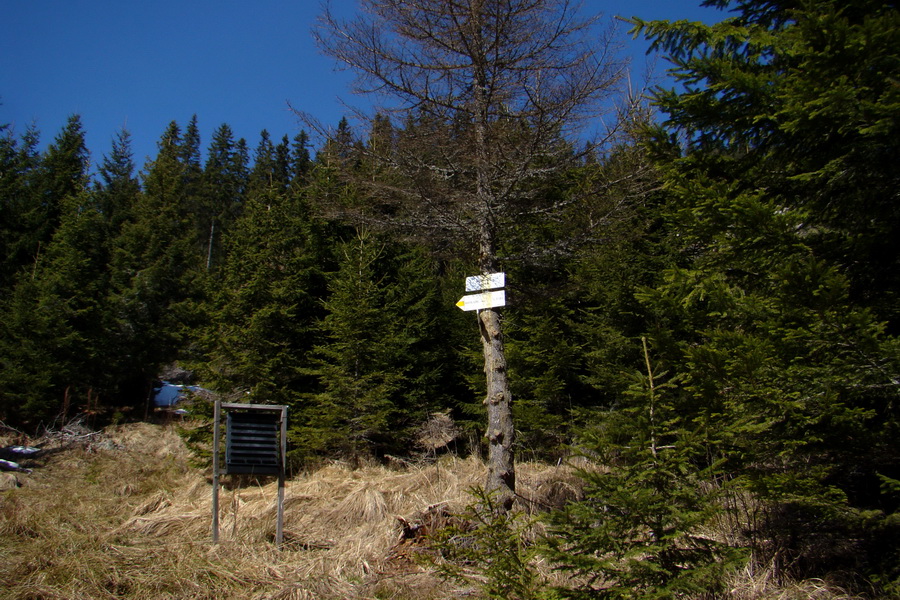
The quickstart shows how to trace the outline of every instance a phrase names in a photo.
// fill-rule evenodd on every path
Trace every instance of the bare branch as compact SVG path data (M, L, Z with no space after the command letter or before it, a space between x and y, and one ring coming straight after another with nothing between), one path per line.
M565 202L542 193L542 188L616 137L621 120L593 135L586 135L587 128L618 109L611 100L623 83L626 63L617 59L616 25L601 30L598 16L584 17L571 0L359 0L363 11L352 19L340 19L327 7L314 34L322 50L356 74L355 91L385 98L384 106L369 119L369 139L354 146L357 159L340 173L360 196L369 223L394 224L467 237L478 253L480 269L486 273L497 269L499 240L512 220L521 215L549 215L568 208ZM479 313L487 379L489 463L488 490L498 492L500 505L507 507L514 497L515 478L512 460L513 429L500 319L490 308Z

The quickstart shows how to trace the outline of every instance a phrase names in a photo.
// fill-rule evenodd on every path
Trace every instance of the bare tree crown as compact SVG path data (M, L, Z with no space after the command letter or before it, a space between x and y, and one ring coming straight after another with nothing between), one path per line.
M599 118L611 109L611 97L619 91L626 65L617 59L612 28L601 28L598 16L582 17L579 6L567 0L361 0L357 16L342 20L327 6L315 31L321 49L356 74L355 91L377 97L385 103L378 108L381 121L372 120L373 136L386 120L404 130L401 143L370 144L365 150L376 161L405 176L405 183L392 189L369 190L369 195L411 200L417 209L405 216L419 224L463 231L493 247L499 220L533 206L534 184L570 166L580 152L592 151L609 132ZM493 248L480 248L484 266L493 262Z
M356 91L384 96L390 102L372 123L372 142L365 147L371 166L381 176L364 178L354 175L372 204L398 203L407 206L401 218L421 226L463 234L475 244L480 272L497 271L499 238L516 215L550 200L541 191L542 183L574 163L574 145L585 124L602 113L609 95L616 91L625 66L613 60L611 32L599 33L596 18L579 17L578 7L567 0L360 0L361 14L350 20L340 20L327 8L317 33L321 48L357 74ZM486 390L488 461L487 491L497 494L501 506L509 509L515 496L514 439L510 394L500 315L492 308L478 312L483 349ZM392 140L381 138L399 115L402 133Z
M598 29L598 17L581 18L577 6L567 0L360 0L361 11L354 19L341 20L327 7L315 32L321 49L357 74L355 92L375 94L391 100L387 111L418 112L455 121L464 117L472 122L521 121L545 136L580 132L580 128L608 108L604 102L617 90L625 66L616 60L612 31Z

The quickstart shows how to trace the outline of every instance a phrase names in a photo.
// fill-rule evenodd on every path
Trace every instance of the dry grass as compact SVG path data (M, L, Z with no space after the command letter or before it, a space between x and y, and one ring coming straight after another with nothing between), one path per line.
M860 600L859 596L851 595L839 586L831 584L821 579L813 579L785 584L780 583L774 568L754 568L749 564L743 571L734 574L729 596L733 600Z
M45 440L45 451L33 473L21 478L23 487L0 494L0 597L9 599L144 598L267 598L279 599L378 598L413 599L462 597L472 590L457 590L411 561L398 544L401 517L412 520L430 506L443 503L451 511L461 510L470 500L467 490L483 481L484 467L479 460L448 457L435 463L396 470L377 465L354 470L338 463L287 481L285 493L285 544L282 551L274 547L276 483L245 483L223 489L220 494L220 544L210 543L211 491L209 474L191 467L181 439L169 428L146 423L111 429L73 444L60 439ZM567 469L535 465L520 465L519 476L528 495L546 503L558 502L559 490L575 485ZM551 472L562 474L557 486Z
M235 487L228 476L220 496L220 544L211 544L211 474L191 467L185 446L171 427L135 423L92 435L50 436L42 441L44 450L31 474L20 476L21 488L0 492L0 596L3 600L50 599L248 599L252 600L361 599L427 600L474 597L473 588L461 589L425 569L409 557L419 549L416 540L399 543L402 517L409 524L420 522L428 529L428 515L460 512L472 500L467 491L483 482L485 467L478 459L446 457L436 462L393 469L379 465L355 469L336 463L287 481L285 493L285 545L280 551L274 546L276 483L243 482ZM580 482L571 469L530 463L517 465L518 488L529 511L559 506L581 494ZM818 580L783 586L765 572L736 573L729 597L738 600L851 600L844 592ZM550 582L559 577L544 563L536 567Z

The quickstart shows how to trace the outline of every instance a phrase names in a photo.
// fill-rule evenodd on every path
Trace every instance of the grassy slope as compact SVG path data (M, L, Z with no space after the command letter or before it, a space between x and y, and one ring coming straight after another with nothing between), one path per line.
M448 458L437 464L393 470L378 466L354 470L335 464L287 482L285 498L285 550L273 547L276 489L274 483L223 490L220 495L220 545L210 544L211 492L208 473L190 466L188 454L173 428L147 424L136 424L112 429L74 444L49 443L32 474L19 476L23 487L0 493L0 597L12 599L39 598L106 598L129 599L192 598L385 598L430 599L468 596L472 591L458 589L412 563L397 545L400 516L411 518L432 504L447 503L451 510L461 509L471 499L465 491L481 482L485 468L479 461ZM556 468L522 465L519 470L520 489L565 485Z
M287 481L285 499L285 548L274 548L276 484L272 483L223 489L220 495L220 545L210 542L211 500L210 473L191 466L188 453L173 427L134 423L95 435L40 440L44 449L30 474L18 476L22 487L0 492L0 600L165 599L366 599L427 600L478 597L474 590L443 581L408 558L419 546L398 542L400 517L424 523L423 510L439 503L456 513L472 500L467 491L484 480L484 465L477 460L447 457L435 464L393 469L378 466L353 470L337 463ZM771 570L749 568L730 584L730 600L843 600L850 597L819 580L783 585L773 579ZM517 468L518 492L539 502L557 505L575 492L578 482L569 469L522 463ZM545 564L539 569L547 582L561 582ZM13 442L0 436L0 447Z

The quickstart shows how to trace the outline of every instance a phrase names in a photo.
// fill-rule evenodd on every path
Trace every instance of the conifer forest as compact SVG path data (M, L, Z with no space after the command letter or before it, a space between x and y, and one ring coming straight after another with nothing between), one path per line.
M370 11L347 21L325 13L319 42L324 52L357 74L359 89L388 95L385 104L367 117L323 125L301 114L296 136L262 131L257 140L236 139L227 123L201 141L198 115L160 131L156 155L137 165L124 128L108 149L88 149L78 114L57 133L0 125L0 423L30 433L83 414L96 425L153 418L152 388L176 370L225 400L289 406L289 468L298 471L334 458L358 463L447 452L484 455L490 471L482 500L501 515L515 506L515 461L583 462L584 494L547 514L543 556L572 575L572 588L517 596L500 586L491 598L721 598L725 572L762 564L785 577L832 580L861 597L900 597L900 11L893 0L706 0L722 10L719 24L630 20L630 35L646 37L665 58L671 77L641 90L606 49L615 43L562 0L367 0ZM467 312L456 309L466 275L506 272L506 307ZM439 418L451 424L443 447L421 445L423 427ZM209 418L212 408L196 400L191 418ZM733 536L709 533L727 520Z

